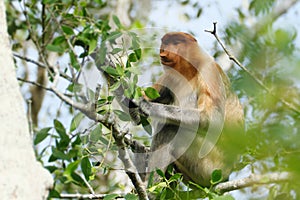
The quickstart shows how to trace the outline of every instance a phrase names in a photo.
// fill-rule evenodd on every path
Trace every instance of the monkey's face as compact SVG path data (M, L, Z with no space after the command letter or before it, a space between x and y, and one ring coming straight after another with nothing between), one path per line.
M161 63L166 66L173 67L177 64L181 63L180 62L180 59L187 59L188 57L187 53L190 46L193 46L190 44L197 44L197 42L195 38L189 34L181 32L171 32L163 36L161 45L160 49L160 53Z

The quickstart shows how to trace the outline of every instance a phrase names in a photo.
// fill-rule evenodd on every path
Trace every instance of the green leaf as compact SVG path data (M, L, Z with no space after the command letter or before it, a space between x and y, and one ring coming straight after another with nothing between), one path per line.
M139 47L138 49L135 49L134 51L137 59L140 60L141 59L142 51Z
M114 101L115 96L108 96L107 99L108 103L112 103L113 99Z
M111 33L107 39L110 43L115 43L115 40L123 35L122 34L120 31L115 31Z
M60 53L64 53L65 50L61 47L62 46L49 44L46 46L47 51L48 50L54 52Z
M249 10L253 10L256 16L260 14L261 13L266 13L270 10L273 5L275 1L276 0L253 0L250 2L249 9Z
M114 48L111 53L114 54L116 54L124 50L121 48Z
M74 162L72 162L69 164L68 165L65 170L64 173L64 175L70 178L71 178L71 174L77 169L80 161L78 160Z
M81 140L80 135L77 135L76 139L72 142L72 147L75 147L77 145L81 145L82 141Z
M95 127L97 128L95 128L91 131L89 135L90 135L90 141L97 142L100 138L102 134L102 126L103 125L99 124Z
M70 58L71 66L77 70L77 72L80 68L80 65L77 60L76 56L73 51L70 51L69 54Z
M124 95L128 98L132 98L132 91L128 88L124 90Z
M167 187L167 183L165 182L159 182L159 183L153 186L148 189L150 193L151 191L151 193L155 192L156 189L161 188L166 188Z
M46 169L51 173L52 173L56 170L59 169L57 166L45 166Z
M127 68L129 72L131 72L135 74L141 74L141 69L138 67L132 66L128 68Z
M74 171L71 175L72 181L74 183L81 186L85 186L86 185L85 182L80 175L79 175L75 172Z
M151 87L147 87L145 90L145 92L146 96L150 98L151 99L155 99L159 97L160 97L160 95L157 90Z
M89 42L89 50L88 54L89 54L93 53L97 46L97 41L98 43L97 39L91 39Z
M52 147L52 155L56 158L64 160L70 160L70 157L61 151L57 149L54 147Z
M124 71L122 67L122 66L117 64L116 66L116 70L119 75L122 76L124 75Z
M68 86L67 90L74 93L79 92L82 90L83 86L84 85L76 83L72 83Z
M54 119L54 127L56 131L59 135L61 139L69 139L68 134L67 136L65 128L61 122L56 119Z
M52 199L50 198L60 198L60 192L57 191L53 189L51 190L50 191L48 197L48 198Z
M165 175L163 171L159 169L156 170L156 171L159 176L165 178Z
M141 117L141 123L145 131L150 135L152 135L152 127L150 123L146 117L142 116Z
M124 196L126 200L138 200L138 196L135 194L127 194Z
M114 22L117 26L120 30L122 27L121 23L119 19L116 15L113 15L112 17Z
M213 200L235 200L235 198L234 198L230 195L224 195L222 196L214 197Z
M135 53L131 53L130 55L129 53L128 60L130 62L136 62L138 59Z
M44 140L49 134L50 133L48 133L51 128L52 127L48 127L41 129L36 135L34 141L34 145L36 145Z
M117 70L114 68L110 66L102 66L101 68L107 73L110 75L114 76L118 76L121 74L118 74Z
M121 83L122 82L118 82L114 83L111 87L110 85L110 91L114 91L120 87Z
M214 185L222 181L223 177L222 175L222 171L223 170L217 169L213 171L211 177L211 184Z
M68 26L64 25L61 26L61 27L63 31L66 35L74 35L74 32L72 28Z
M118 198L118 195L116 194L110 194L106 195L103 199L104 200L115 200L117 196Z
M92 167L88 157L84 157L81 161L81 168L84 175L87 181L88 179L89 181L89 177L92 173Z
M63 36L59 36L57 37L52 41L52 45L60 45L66 42L66 38Z
M74 116L71 122L70 128L70 132L72 132L77 128L84 117L84 114L80 112Z
M169 177L169 183L180 180L180 178L183 176L181 174L177 173L172 176L171 177L170 179Z
M105 42L102 42L100 46L99 51L97 54L98 54L96 60L97 67L98 66L100 66L104 64L105 62L105 60L107 52L107 48L105 44Z
M113 112L118 116L120 120L125 121L131 121L131 117L129 116L130 115L120 110L114 110Z
M109 141L105 138L101 136L100 136L99 140L105 145L108 145L109 143Z

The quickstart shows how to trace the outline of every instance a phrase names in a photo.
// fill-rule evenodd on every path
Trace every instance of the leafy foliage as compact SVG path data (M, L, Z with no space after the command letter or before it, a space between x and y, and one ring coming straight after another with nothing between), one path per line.
M274 5L275 0L252 0L250 3L249 9L250 11L254 11L254 12L256 16L262 13L263 14L267 13L272 7L273 3Z

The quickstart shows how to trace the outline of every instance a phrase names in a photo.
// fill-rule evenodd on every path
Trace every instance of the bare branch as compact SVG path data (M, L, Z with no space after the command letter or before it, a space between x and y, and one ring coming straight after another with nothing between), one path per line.
M217 36L216 26L216 22L214 22L214 28L212 31L206 30L204 31L207 32L208 32L214 35L214 36L225 52L228 56L230 60L231 60L235 63L251 77L255 82L271 95L277 99L287 107L297 113L300 114L300 110L299 110L292 104L274 94L263 82L259 79L248 69L241 63L240 64L239 60L232 55L220 39L218 35Z
M78 193L76 194L60 194L60 198L67 199L103 199L107 196L108 196L108 194L80 194ZM121 198L123 199L125 195L126 194L116 194L114 198L117 199L121 199ZM111 195L113 194L109 194L110 195Z
M33 63L34 64L41 68L45 68L45 69L47 68L46 65L42 64L44 63L39 62L27 57L19 55L19 54L14 53L13 56L20 59L25 60L27 62ZM68 80L68 81L72 81L72 78L65 73L60 71L60 76ZM51 66L48 67L51 69L53 69L53 67Z
M216 184L215 190L221 193L222 193L239 189L255 185L256 184L267 184L272 183L285 182L289 180L290 178L290 174L287 172L283 172L279 173L274 173L258 175L257 174L253 174L248 177L242 179L236 180L220 183L217 186Z
M29 83L36 86L48 91L52 91L52 89L42 85L36 82L23 79L24 78L19 78L19 77L16 79L22 82Z
M90 191L92 195L95 195L94 189L92 187L88 182L85 177L86 176L81 175L80 177L81 177L86 185Z
M32 100L30 99L28 99L27 102L28 110L27 114L29 129L30 135L32 138L33 139L34 134L33 129L33 125L32 116L31 118L32 114L31 112L32 107L31 109L32 104Z

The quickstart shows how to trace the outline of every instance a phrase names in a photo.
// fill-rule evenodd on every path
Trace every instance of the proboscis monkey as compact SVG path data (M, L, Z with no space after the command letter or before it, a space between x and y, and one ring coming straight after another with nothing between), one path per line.
M164 35L161 42L160 53L161 62L164 67L164 73L153 86L159 92L160 96L150 102L145 100L140 102L139 106L144 113L148 114L153 118L151 123L154 130L154 135L152 140L151 151L148 163L148 172L152 171L158 168L165 170L167 166L171 163L175 165L175 169L182 173L185 181L192 181L202 186L210 186L211 175L214 170L222 170L223 180L227 179L232 168L237 155L236 148L231 148L230 140L234 140L237 132L243 130L243 110L237 96L230 90L230 81L218 64L198 46L197 41L192 35L181 32L171 32Z

